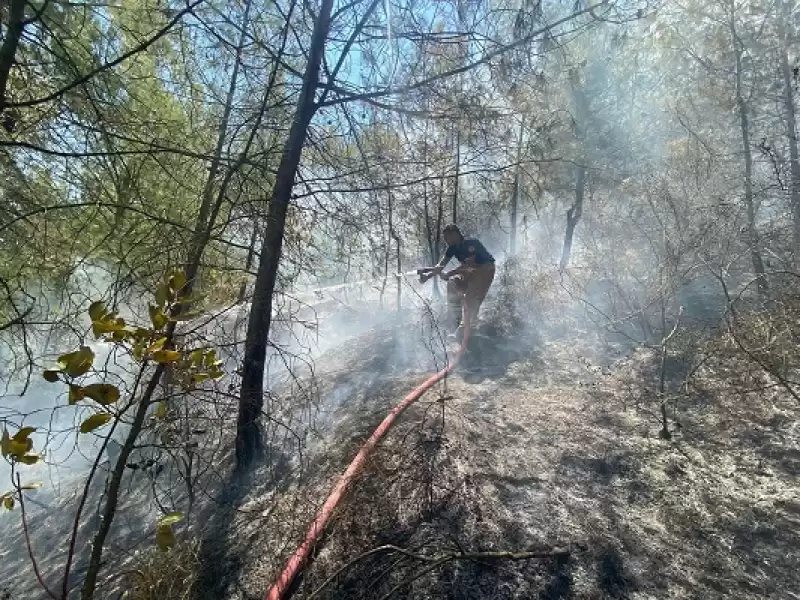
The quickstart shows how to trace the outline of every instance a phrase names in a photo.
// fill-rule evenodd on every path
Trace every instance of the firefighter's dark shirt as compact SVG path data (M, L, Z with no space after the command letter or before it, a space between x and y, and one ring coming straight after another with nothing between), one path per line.
M493 256L489 253L481 242L475 239L462 239L461 243L447 247L446 254L447 259L454 257L462 263L466 261L469 257L474 257L474 263L477 265L483 265L496 262Z

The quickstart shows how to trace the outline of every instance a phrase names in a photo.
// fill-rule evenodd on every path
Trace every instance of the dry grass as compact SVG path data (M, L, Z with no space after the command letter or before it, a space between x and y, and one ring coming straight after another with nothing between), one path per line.
M200 542L194 539L181 542L164 553L154 548L136 554L126 574L126 586L128 591L124 597L127 600L187 600L190 596L200 573Z

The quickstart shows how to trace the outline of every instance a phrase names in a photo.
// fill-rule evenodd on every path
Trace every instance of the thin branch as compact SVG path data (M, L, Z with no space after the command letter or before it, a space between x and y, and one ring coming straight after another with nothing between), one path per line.
M21 520L29 558L36 577L40 585L53 600L58 600L56 595L47 585L44 581L39 568L38 563L33 552L25 505L23 490L19 473L16 473L16 486L19 497L20 508L21 512Z
M426 78L406 86L356 94L351 93L335 85L332 81L322 87L329 88L343 96L323 103L319 106L330 106L352 101L360 100L364 101L384 96L407 93L429 85L439 80L448 78L471 70L478 66L485 64L519 47L526 45L541 35L563 24L573 20L583 15L592 13L595 7L589 7L573 13L556 21L517 40L488 53L479 59L456 68Z

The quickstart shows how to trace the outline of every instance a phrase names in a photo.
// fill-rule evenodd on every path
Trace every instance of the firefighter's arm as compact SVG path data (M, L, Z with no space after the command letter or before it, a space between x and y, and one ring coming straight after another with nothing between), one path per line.
M422 268L417 270L417 272L420 277L420 282L423 283L432 277L437 275L441 275L443 269L445 265L449 262L450 258L446 253L439 262L433 267Z
M442 279L447 280L456 275L466 273L470 271L474 268L475 262L474 256L472 256L467 258L464 262L454 269L446 273L442 273L441 276Z

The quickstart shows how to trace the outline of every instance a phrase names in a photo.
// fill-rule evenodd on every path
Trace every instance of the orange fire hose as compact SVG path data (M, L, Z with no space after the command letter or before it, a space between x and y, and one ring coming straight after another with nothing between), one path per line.
M464 296L462 294L462 309L464 333L459 349L445 368L430 377L414 389L396 406L390 412L360 449L329 495L310 527L303 542L289 558L283 570L271 588L266 598L268 600L282 600L289 588L306 564L313 548L321 536L336 507L350 484L358 475L365 462L368 455L386 434L399 416L435 384L445 378L458 363L466 350L469 339L469 313Z

